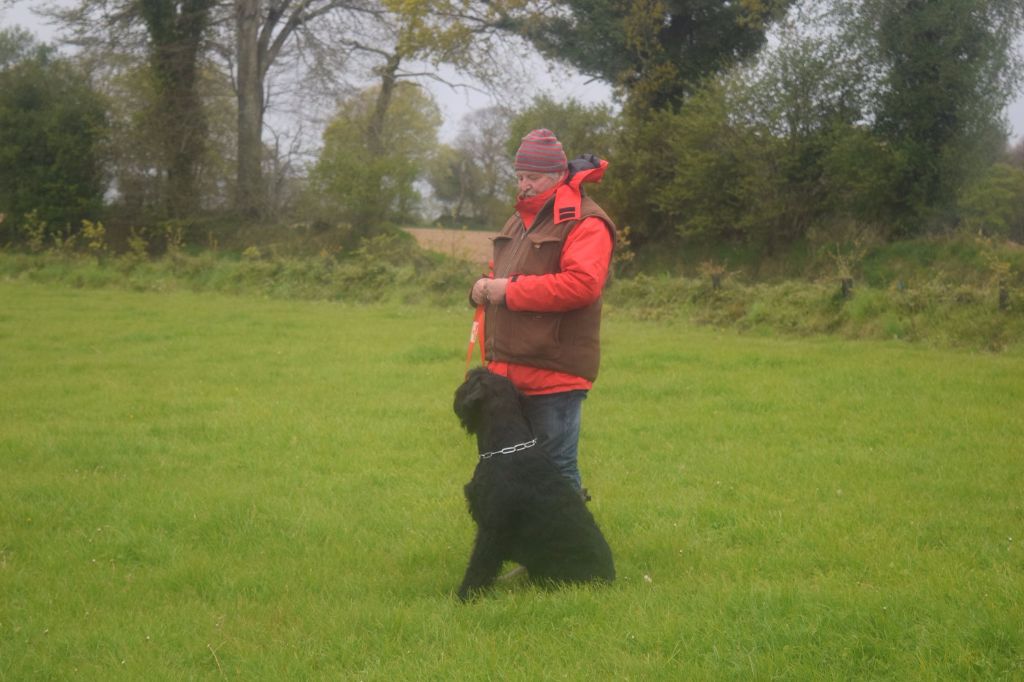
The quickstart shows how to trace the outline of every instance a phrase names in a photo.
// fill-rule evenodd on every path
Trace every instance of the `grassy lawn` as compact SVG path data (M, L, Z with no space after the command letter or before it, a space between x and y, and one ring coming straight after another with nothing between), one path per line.
M157 294L0 282L0 680L616 679L1022 679L1024 670L1024 355L930 350L898 343L751 338L673 323L636 322L609 315L602 377L585 405L581 463L593 510L616 555L619 580L612 587L547 591L511 583L466 606L454 600L474 532L460 492L475 463L475 447L451 413L451 396L461 377L470 311L384 305L369 307L184 293Z

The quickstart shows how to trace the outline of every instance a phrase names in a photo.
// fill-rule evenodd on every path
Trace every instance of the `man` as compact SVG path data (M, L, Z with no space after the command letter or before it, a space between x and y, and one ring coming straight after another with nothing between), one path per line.
M559 471L575 485L585 499L589 499L582 484L577 462L582 403L597 377L600 357L599 335L603 288L607 280L615 238L615 226L603 210L580 190L584 182L599 182L608 163L592 156L574 160L571 169L560 142L549 129L537 129L524 136L513 163L519 189L515 212L495 239L491 276L479 279L470 291L473 304L485 306L485 346L489 370L508 377L525 397L524 408L535 435L545 445Z

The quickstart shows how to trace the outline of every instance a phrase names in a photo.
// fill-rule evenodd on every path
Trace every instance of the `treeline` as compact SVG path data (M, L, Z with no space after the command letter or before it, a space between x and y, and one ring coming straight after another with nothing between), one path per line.
M1010 149L1004 109L1020 89L1024 70L1014 46L1024 31L1024 8L1018 0L867 0L706 2L702 0L639 0L631 3L407 0L403 2L315 0L106 0L74 3L50 14L63 27L65 46L42 45L16 27L0 30L0 247L19 248L73 240L105 228L106 242L123 250L200 238L213 243L240 225L303 226L348 246L393 224L424 223L494 227L506 216L513 185L509 160L522 134L534 127L553 128L571 153L593 152L612 161L599 197L638 247L667 252L681 245L731 245L766 254L800 243L852 251L871 243L958 232L1024 242L1024 142ZM537 64L517 73L512 56L527 48L556 70L569 67L612 86L615 100L605 105L519 97ZM423 83L457 73L495 91L497 105L468 115L451 145L438 142L441 112Z

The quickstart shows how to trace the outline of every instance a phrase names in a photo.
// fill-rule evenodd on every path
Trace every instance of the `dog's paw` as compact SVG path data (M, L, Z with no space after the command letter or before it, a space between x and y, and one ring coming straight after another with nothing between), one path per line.
M506 573L496 578L496 582L502 583L505 582L509 582L520 577L528 577L528 572L526 566L518 565L510 570Z

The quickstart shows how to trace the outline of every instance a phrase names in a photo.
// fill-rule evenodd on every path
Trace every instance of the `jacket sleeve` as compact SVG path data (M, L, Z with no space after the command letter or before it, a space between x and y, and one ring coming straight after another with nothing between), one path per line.
M587 217L568 235L563 246L560 262L560 272L546 275L521 276L508 284L505 303L509 310L537 312L563 312L584 307L596 301L600 296L607 278L613 248L611 232L601 218Z

